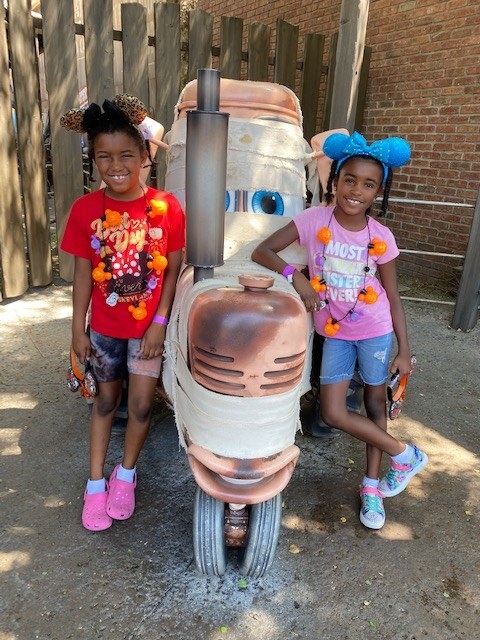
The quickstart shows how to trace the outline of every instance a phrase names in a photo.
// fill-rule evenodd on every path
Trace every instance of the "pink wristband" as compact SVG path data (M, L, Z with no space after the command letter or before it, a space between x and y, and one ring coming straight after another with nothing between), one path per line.
M286 278L288 278L288 276L292 276L292 274L296 271L296 267L295 267L292 265L287 265L282 272L282 275Z
M155 315L153 318L153 323L160 324L166 326L168 325L169 321L165 316Z

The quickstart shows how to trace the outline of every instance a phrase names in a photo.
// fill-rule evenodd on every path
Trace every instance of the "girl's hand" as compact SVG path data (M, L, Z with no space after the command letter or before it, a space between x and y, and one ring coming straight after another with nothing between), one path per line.
M313 288L309 281L304 274L297 270L294 272L292 284L305 305L306 311L315 311L319 310L320 299L318 293Z
M91 352L91 344L88 335L84 332L72 335L72 346L75 353L77 357L81 364L84 364L86 360L90 358Z
M153 321L146 331L141 341L140 352L142 359L151 359L159 356L163 354L166 329L165 325L154 323Z
M406 374L409 374L412 368L411 359L410 353L404 354L399 352L392 362L390 369L392 376L398 372L400 377Z

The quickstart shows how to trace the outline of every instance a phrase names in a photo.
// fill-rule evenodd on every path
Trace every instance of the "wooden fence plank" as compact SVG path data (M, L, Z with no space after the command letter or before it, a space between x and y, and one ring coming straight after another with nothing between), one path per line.
M43 127L38 97L40 92L37 61L32 38L33 26L30 0L17 0L9 6L9 32L12 63L12 72L14 81L18 135L18 152L20 172L22 178L24 211L29 265L29 278L31 286L44 286L52 282L52 263L50 243L50 227L46 183L46 164L43 140Z
M155 61L157 85L156 90L155 117L164 127L166 132L170 129L174 116L174 108L179 95L181 79L181 52L180 29L180 6L175 3L155 3Z
M170 130L174 117L174 110L179 94L182 75L181 70L181 40L180 17L180 5L176 3L155 3L154 8L155 30L155 53L156 85L155 118L163 125L166 132ZM166 168L165 153L159 153L156 162L157 188L163 188Z
M223 78L241 79L242 44L243 28L243 20L238 18L222 16L220 30L220 50L219 69Z
M113 36L113 7L111 1L84 0L85 53L85 63L88 99L89 103L95 102L101 105L104 99L113 97L114 93Z
M27 267L24 246L24 238L19 178L17 166L16 143L12 119L11 91L9 73L9 60L4 5L0 2L0 181L0 247L1 267L0 272L1 278L0 299L19 296L27 290L28 286Z
M269 26L259 23L254 23L249 26L248 35L248 79L255 81L268 81L269 75L269 60L271 29Z
M137 3L127 3L121 5L121 20L123 37L122 41L123 61L123 91L138 97L145 105L149 106L148 54L147 11L145 7Z
M356 131L360 131L362 127L366 101L366 96L370 64L372 52L372 48L365 46L364 51L363 60L360 73L360 77L358 89L358 94L355 118L355 123L354 127Z
M362 63L369 4L369 0L358 0L354 2L350 0L342 0L339 35L336 56L336 68L341 69L341 73L336 73L333 85L332 100L329 128L346 127L351 133L355 125L356 111L359 87L360 72Z
M303 126L304 132L304 137L308 142L318 132L317 119L317 114L319 99L320 84L322 76L323 66L323 53L325 41L324 36L317 34L306 34L304 42L304 54L303 69L300 99L304 116Z
M188 81L196 79L198 69L208 68L212 68L212 56L211 52L212 48L213 30L213 17L202 9L196 9L189 12L189 37L188 60Z
M332 105L332 99L333 87L336 70L336 54L338 42L338 32L335 32L330 38L328 69L327 73L323 115L322 130L325 131L331 129L330 125Z
M480 190L479 190L472 220L469 238L456 303L452 324L452 328L467 331L474 328L479 318L480 292L480 253L479 249L480 243Z
M297 57L299 27L278 19L276 23L276 37L275 58L274 81L295 90L296 69Z
M76 68L75 28L74 23L73 3L54 0L42 0L43 31L47 87L49 98L49 107L51 130L51 145L57 236L61 238L70 207L74 200L83 194L83 169L80 139L80 135L69 132L60 126L60 117L70 108L79 106L78 82L77 75L71 71ZM73 257L59 250L59 265L61 278L68 281L72 280L73 272Z

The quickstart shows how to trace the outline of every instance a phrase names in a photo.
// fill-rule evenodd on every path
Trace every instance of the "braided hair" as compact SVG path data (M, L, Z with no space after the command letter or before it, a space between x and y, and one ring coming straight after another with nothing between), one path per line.
M383 196L379 214L378 217L383 217L387 215L388 203L391 187L393 176L392 168L388 167L387 176L383 188ZM337 169L338 161L334 160L332 163L327 183L327 188L325 194L325 200L327 205L331 204L334 197L333 188L333 184L335 177L337 174ZM370 159L374 160L381 167L383 172L384 167L381 162L373 158ZM361 155L355 156L351 155L351 158L364 158L366 157ZM370 206L366 212L366 216L370 214L371 208Z

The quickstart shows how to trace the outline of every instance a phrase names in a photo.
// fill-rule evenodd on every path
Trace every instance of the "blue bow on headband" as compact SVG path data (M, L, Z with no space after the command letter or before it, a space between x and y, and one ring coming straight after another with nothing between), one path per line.
M327 137L323 145L323 153L332 159L337 161L336 172L338 173L342 164L349 158L355 156L365 156L370 157L380 162L384 169L383 184L387 178L389 169L402 166L410 160L411 154L411 150L409 144L404 139L396 137L392 137L377 141L369 145L364 137L356 131L350 136L340 133L334 133Z

